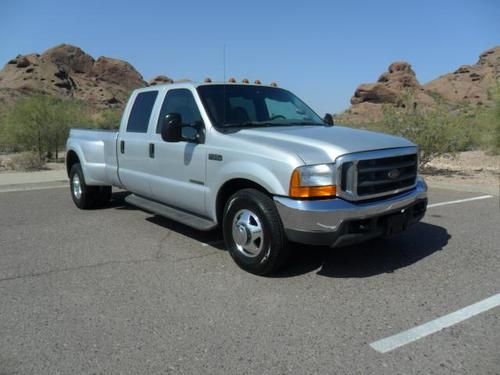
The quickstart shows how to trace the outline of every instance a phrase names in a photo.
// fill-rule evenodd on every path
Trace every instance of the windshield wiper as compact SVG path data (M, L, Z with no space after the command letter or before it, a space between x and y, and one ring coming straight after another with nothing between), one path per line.
M223 128L245 127L255 127L268 126L272 126L276 124L274 124L269 122L261 121L263 122L251 121L245 121L247 122L237 123L233 123L225 124L224 123Z
M296 125L313 126L326 126L324 125L326 124L322 123L303 121L292 121L294 122L290 122L289 125Z
M301 125L306 126L326 126L322 123L303 121L299 121L281 122L275 123L277 122L261 121L246 121L248 122L236 123L224 124L224 128L248 127L277 127Z

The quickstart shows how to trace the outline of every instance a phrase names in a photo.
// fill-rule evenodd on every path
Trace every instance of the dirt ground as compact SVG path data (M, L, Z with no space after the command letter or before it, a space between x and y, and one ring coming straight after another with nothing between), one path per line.
M422 173L428 182L435 182L455 184L477 185L491 187L498 187L500 182L500 155L490 156L481 151L467 151L459 153L454 157L448 156L438 158L432 161L425 169Z
M12 157L16 155L17 154L0 154L0 173L12 172L16 172L14 171L9 166L9 161ZM42 170L60 170L65 168L65 164L63 159L59 157L58 162L50 162L46 163Z

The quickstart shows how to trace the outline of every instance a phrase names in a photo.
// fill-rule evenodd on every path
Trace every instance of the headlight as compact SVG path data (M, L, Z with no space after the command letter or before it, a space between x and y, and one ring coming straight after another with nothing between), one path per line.
M297 167L293 172L291 178L289 193L290 197L299 198L326 197L331 197L336 195L336 187L335 164L319 164L317 165Z

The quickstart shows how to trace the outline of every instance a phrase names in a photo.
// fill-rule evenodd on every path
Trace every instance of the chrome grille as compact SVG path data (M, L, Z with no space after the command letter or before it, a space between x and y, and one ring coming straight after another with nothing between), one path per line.
M409 189L415 186L416 182L418 161L417 151L417 147L407 147L403 148L366 152L355 154L350 154L339 157L336 162L337 166L337 185L338 195L349 200L366 200L398 193Z
M411 187L415 184L417 175L417 154L393 157L359 161L357 165L357 195L361 197L369 195L373 195Z

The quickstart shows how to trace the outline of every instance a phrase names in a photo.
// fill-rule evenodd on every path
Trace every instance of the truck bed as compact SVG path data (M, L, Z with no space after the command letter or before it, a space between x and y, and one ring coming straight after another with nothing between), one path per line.
M110 130L78 129L71 129L68 140L67 146L79 151L79 154L82 167L88 185L110 185L121 186L118 176L117 149L117 144L118 132Z

